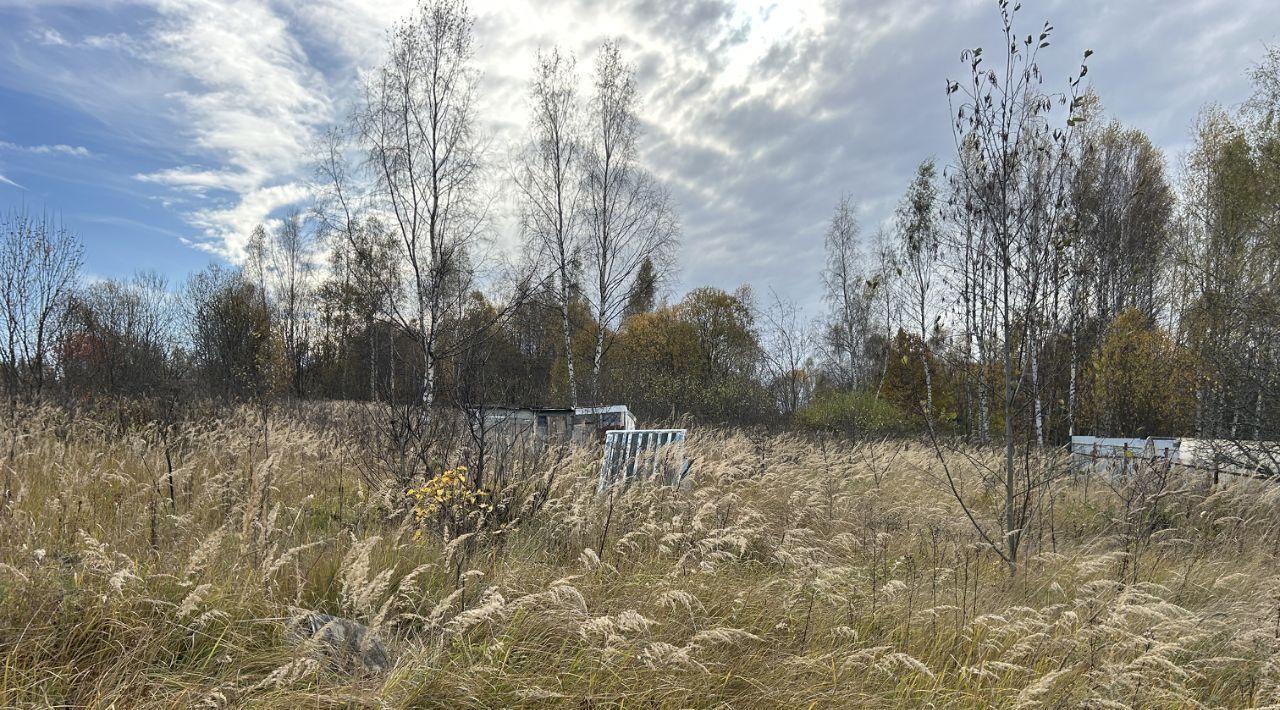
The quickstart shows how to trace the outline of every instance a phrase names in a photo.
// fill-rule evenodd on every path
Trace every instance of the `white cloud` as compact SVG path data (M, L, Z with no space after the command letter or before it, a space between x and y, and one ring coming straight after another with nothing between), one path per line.
M74 146L62 144L20 145L5 141L0 141L0 150L10 151L36 155L58 155L81 158L93 157L93 153L83 146Z
M222 234L223 239L196 243L199 248L236 262L243 260L250 233L256 225L261 224L273 229L276 223L267 217L280 209L302 203L310 199L310 190L297 182L245 190L228 203L198 209L189 216L193 224L204 229L207 234Z
M80 45L88 48L107 51L119 51L133 55L140 55L144 49L135 38L125 33L107 33L109 34L87 36L81 41Z
M44 28L41 30L33 33L34 38L41 44L47 46L70 46L67 41L58 31L51 28Z
M21 189L25 189L23 186L10 179L4 175L0 173L0 184L4 184L12 186Z
M168 186L181 191L203 196L211 191L243 192L255 189L259 187L264 175L237 170L212 169L196 166L179 166L133 176L139 181Z

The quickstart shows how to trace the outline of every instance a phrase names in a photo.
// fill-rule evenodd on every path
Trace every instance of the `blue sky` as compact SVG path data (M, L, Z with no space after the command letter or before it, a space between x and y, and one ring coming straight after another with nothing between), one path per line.
M481 108L496 177L519 135L529 66L536 48L559 44L575 52L586 69L601 39L615 36L641 71L646 164L672 188L684 226L680 289L699 285L772 287L816 310L824 224L842 193L854 197L866 234L889 215L919 160L936 155L945 165L951 150L943 79L961 75L960 49L996 42L996 0L923 0L911 3L861 0L474 0L482 84ZM251 228L310 198L308 153L320 131L347 114L362 71L376 65L389 23L411 11L411 0L0 0L0 210L17 205L54 211L86 242L88 274L95 277L125 276L136 269L156 269L177 282L212 259L236 260ZM1280 15L1272 0L1079 0L1023 0L1022 27L1032 32L1047 18L1057 27L1046 73L1065 79L1086 47L1096 50L1089 74L1109 114L1148 133L1176 169L1196 114L1207 101L1232 106L1248 95L1246 72L1268 44L1280 42ZM516 240L509 200L500 200L493 238L500 249Z

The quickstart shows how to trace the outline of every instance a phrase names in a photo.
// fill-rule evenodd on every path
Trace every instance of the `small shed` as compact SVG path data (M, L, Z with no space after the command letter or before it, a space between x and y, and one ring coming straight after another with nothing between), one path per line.
M530 437L542 442L578 442L603 441L606 432L621 429L635 429L636 419L625 405L617 405L571 408L500 406L474 407L472 411L483 412L486 428L513 437Z
M573 410L573 419L574 437L594 437L602 440L606 432L614 430L631 430L636 428L636 421L634 416L625 405L609 405L611 406L580 407Z
M469 411L483 416L485 429L511 436L519 436L533 433L537 419L537 413L533 408L504 406L471 407Z

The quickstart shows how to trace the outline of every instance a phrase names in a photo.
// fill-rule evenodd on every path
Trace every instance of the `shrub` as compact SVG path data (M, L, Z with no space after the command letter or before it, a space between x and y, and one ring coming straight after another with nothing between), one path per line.
M833 392L818 398L796 414L798 424L810 429L829 430L851 435L872 437L907 433L916 428L906 413L885 398L877 398L874 392Z
M489 493L474 487L467 477L467 469L462 466L448 469L429 479L420 487L408 489L407 495L413 504L414 520L419 529L415 534L415 539L422 539L424 529L439 529L447 538L451 534L457 534L464 523L473 518L482 518L494 509L486 499Z

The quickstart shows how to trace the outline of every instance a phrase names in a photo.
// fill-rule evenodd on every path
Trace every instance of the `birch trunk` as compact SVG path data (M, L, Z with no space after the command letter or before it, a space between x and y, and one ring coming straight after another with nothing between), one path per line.
M1068 421L1068 433L1070 437L1075 437L1075 418L1077 395L1078 361L1078 336L1073 313L1073 323L1071 327L1070 346L1070 361L1067 417Z
M560 276L561 286L560 302L569 394L570 406L575 409L578 405L578 396L574 365L569 305L569 286L562 259L562 263Z
M600 376L602 365L606 325L602 323L598 325L593 359L592 380L592 389L593 403L598 404L600 400Z
M1044 448L1044 428L1043 407L1040 389L1038 346L1034 326L1028 329L1029 338L1028 351L1032 382L1034 427L1036 435L1036 443L1039 448Z

